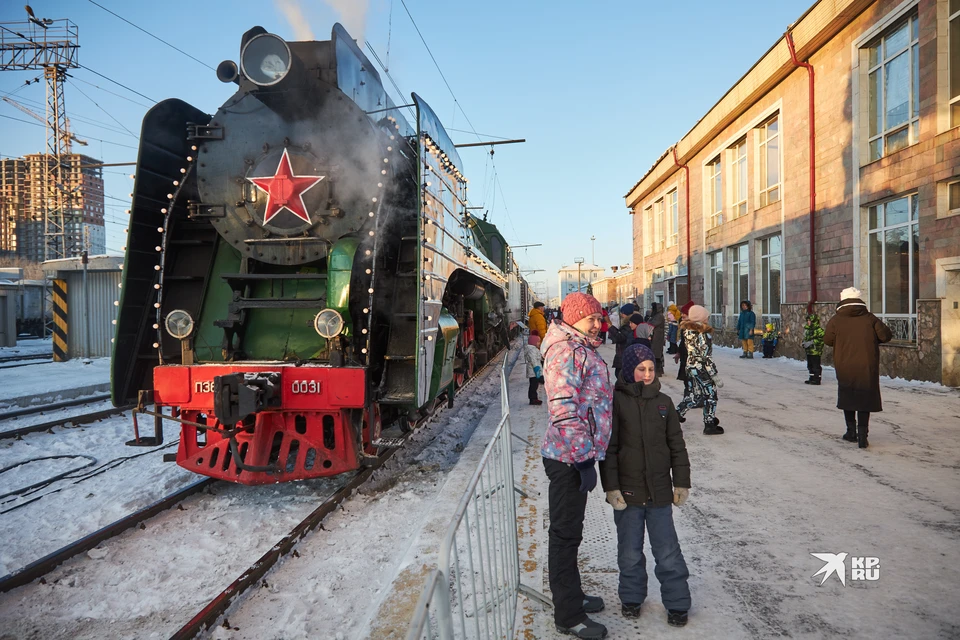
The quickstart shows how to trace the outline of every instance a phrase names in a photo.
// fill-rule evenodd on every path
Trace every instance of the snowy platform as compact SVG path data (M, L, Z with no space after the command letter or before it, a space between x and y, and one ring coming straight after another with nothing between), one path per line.
M36 406L110 391L110 358L98 358L96 359L76 359L65 362L44 362L10 369L0 370L0 412L8 408Z
M825 369L822 387L804 386L805 364L789 359L741 360L737 350L717 348L715 356L724 381L717 414L727 432L721 436L703 436L700 411L690 412L683 429L693 471L690 501L673 511L680 543L689 568L693 605L688 626L678 630L667 626L648 542L648 597L638 621L622 618L617 593L616 533L611 509L599 487L590 495L580 556L581 575L587 592L604 598L607 609L594 617L609 628L611 638L658 637L684 638L835 637L957 637L960 633L960 611L946 604L947 594L960 592L960 392L935 384L881 379L885 412L872 414L869 450L839 439L844 430L843 415L836 407L836 381L833 369ZM516 453L518 479L540 490L539 496L519 502L522 581L550 595L546 573L548 512L547 487L538 446L548 419L545 407L528 407L520 387L513 386L514 429L536 445ZM821 586L823 563L810 553L828 553L879 558L880 569L877 581L852 581L851 557L845 559L845 586L833 575ZM517 638L562 638L553 628L552 613L521 597ZM682 396L682 384L676 380L676 366L668 358L663 390L677 402ZM600 347L607 362L613 362L613 348Z

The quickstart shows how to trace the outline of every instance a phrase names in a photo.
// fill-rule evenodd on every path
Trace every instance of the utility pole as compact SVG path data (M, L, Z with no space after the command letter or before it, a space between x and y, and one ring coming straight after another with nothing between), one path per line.
M591 241L591 245L592 257L591 264L596 264L595 257L595 242L596 238L593 234L590 239Z
M43 218L44 260L67 257L69 248L66 242L66 214L62 192L63 178L63 156L68 153L66 146L69 142L64 101L63 83L68 75L67 70L79 67L77 56L79 47L77 26L69 20L37 19L27 4L28 21L22 22L0 23L0 71L17 70L42 70L46 81L46 123L47 135L46 156L43 160L44 192Z
M581 292L581 272L582 264L584 263L584 259L581 257L575 258L575 262L578 267L578 281L577 292Z

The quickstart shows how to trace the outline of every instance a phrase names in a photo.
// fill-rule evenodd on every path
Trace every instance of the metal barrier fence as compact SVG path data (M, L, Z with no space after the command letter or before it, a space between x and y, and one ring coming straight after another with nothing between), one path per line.
M544 595L520 583L520 573L515 485L505 358L501 372L501 419L459 503L439 550L438 568L431 571L408 630L407 640L497 639L513 640L518 594L523 593L549 606L550 602Z

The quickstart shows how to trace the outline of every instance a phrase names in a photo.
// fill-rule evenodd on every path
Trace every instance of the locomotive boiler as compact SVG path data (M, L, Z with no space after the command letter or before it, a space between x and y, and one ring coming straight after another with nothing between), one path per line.
M182 431L175 462L196 473L246 484L273 483L342 473L362 466L376 456L385 424L409 426L443 400L451 403L460 385L507 344L517 300L510 300L510 281L522 281L506 241L494 225L468 215L466 178L455 146L427 102L414 93L410 105L395 105L384 90L378 73L343 28L335 24L330 41L288 42L256 26L241 37L239 65L227 60L216 69L219 80L239 86L213 116L174 98L157 104L144 116L127 241L113 359L112 395L115 405L137 403L141 415L153 415L159 430L154 438L137 437L135 444L158 444L161 421L176 421ZM403 109L412 109L416 120L408 124Z

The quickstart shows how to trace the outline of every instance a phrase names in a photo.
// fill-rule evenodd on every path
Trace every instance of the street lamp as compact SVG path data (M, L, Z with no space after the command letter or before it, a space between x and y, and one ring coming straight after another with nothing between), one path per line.
M592 260L592 264L596 264L595 257L595 242L596 238L593 234L590 239L591 241Z
M580 257L573 260L578 265L578 283L577 292L581 292L581 269L584 262L584 258Z

